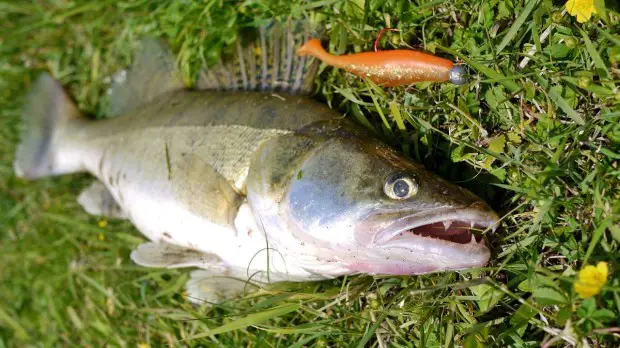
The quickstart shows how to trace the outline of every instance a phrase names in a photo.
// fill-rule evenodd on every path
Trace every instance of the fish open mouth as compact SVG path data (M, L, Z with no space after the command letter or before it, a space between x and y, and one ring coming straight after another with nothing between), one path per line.
M411 233L415 235L443 240L459 244L466 244L472 242L473 237L477 243L482 241L482 233L486 228L486 227L473 221L455 221L447 220L445 221L433 223L409 229L401 233Z
M362 262L359 257L350 266L351 270L374 274L422 274L444 270L460 270L483 266L488 262L491 253L482 237L484 233L496 230L499 220L497 214L483 204L459 208L446 208L423 211L413 211L408 214L402 211L376 212L365 219L355 228L356 239L367 251L366 259L371 261Z
M485 231L495 231L498 225L498 217L493 211L482 211L474 210L458 210L428 213L423 216L416 214L395 219L389 215L380 214L373 217L365 227L374 229L374 233L365 234L367 244L378 245L391 244L396 241L402 242L409 241L414 242L421 239L430 241L435 240L443 245L447 242L456 245L478 245L485 246L482 236Z

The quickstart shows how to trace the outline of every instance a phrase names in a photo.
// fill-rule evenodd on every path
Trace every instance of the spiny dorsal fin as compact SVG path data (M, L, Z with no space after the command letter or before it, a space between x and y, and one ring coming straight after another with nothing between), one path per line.
M308 57L301 57L296 55L297 50L309 37L318 35L311 28L309 22L288 22L284 24L273 24L260 28L258 39L248 43L243 42L240 38L236 43L235 53L229 59L221 61L216 65L201 72L196 86L198 90L241 91L283 92L293 94L308 94L312 92L314 78L318 67L317 61Z
M139 41L140 47L135 57L132 66L127 72L116 77L109 92L108 116L118 115L150 102L157 96L167 92L184 88L183 80L176 67L176 61L168 46L163 41L152 38L146 38Z

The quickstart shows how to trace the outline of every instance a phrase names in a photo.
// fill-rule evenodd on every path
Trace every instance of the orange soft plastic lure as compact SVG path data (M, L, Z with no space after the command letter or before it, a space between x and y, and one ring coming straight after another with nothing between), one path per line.
M388 87L401 86L423 81L439 82L450 81L455 84L460 85L466 82L464 67L455 64L450 60L414 50L390 50L360 53L336 56L329 53L322 47L319 39L312 39L307 42L297 51L298 56L310 55L332 66L344 69L358 76L367 78L376 84Z

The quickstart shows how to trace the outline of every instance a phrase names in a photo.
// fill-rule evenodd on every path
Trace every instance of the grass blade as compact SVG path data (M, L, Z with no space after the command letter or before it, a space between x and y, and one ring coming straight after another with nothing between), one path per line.
M17 320L14 319L11 315L7 313L0 307L0 323L4 323L5 327L12 329L15 335L21 339L25 339L28 337L28 333Z
M583 259L583 264L586 265L591 254L598 243L600 239L610 223L611 223L611 218L606 218L608 219L604 220L601 224L593 233L591 241L588 246L588 248L585 255Z
M606 80L612 80L610 75L607 67L594 46L592 42L587 35L583 30L579 30L584 40L586 48L596 67L596 69L601 78L603 78ZM604 83L609 87L613 88L613 83L609 82Z
M399 109L398 108L398 103L394 102L390 102L389 106L392 114L392 116L396 123L399 130L401 131L405 131L406 129L402 116Z
M521 87L517 84L511 79L500 73L486 66L471 58L465 56L451 49L440 46L436 46L440 49L450 54L454 55L458 57L464 61L473 68L494 81L498 82L507 88L513 93L515 93L521 90Z
M510 42L515 36L529 16L537 3L538 3L538 0L530 0L526 5L521 13L510 28L506 35L505 35L503 39L496 49L496 53L499 54Z
M567 101L552 88L548 88L549 86L548 81L541 77L536 75L536 78L540 85L546 89L548 93L550 99L563 111L575 122L580 125L584 125L585 123L584 119L569 105Z
M282 334L311 334L324 333L328 330L326 326L321 324L316 323L307 323L309 324L297 325L299 326L286 327L282 328L278 327L263 325L257 326L255 327L265 331L277 333Z
M262 312L250 314L244 317L218 327L207 332L195 335L188 338L187 340L193 340L211 336L239 329L258 324L282 315L299 310L299 304L290 304L273 308Z
M387 316L387 311L386 313L382 313L377 319L375 323L374 322L372 326L370 326L368 330L356 345L357 348L364 348L370 339L375 333L377 329L383 322Z
M305 338L301 340L290 346L288 347L291 348L300 348L308 346L306 344L320 337L327 335L327 333L319 333L321 334L316 334Z

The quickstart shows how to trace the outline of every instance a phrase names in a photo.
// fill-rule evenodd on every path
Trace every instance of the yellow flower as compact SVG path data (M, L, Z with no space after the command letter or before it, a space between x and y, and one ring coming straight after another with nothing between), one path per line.
M597 13L594 4L594 0L568 0L565 6L569 14L576 16L578 23L583 23L590 19L593 13Z
M600 293L602 287L606 284L608 275L608 266L606 262L599 262L596 266L588 265L579 271L577 280L574 284L575 291L583 298L589 298L599 293Z
M98 222L98 226L101 228L105 228L108 224L107 220L103 219Z

